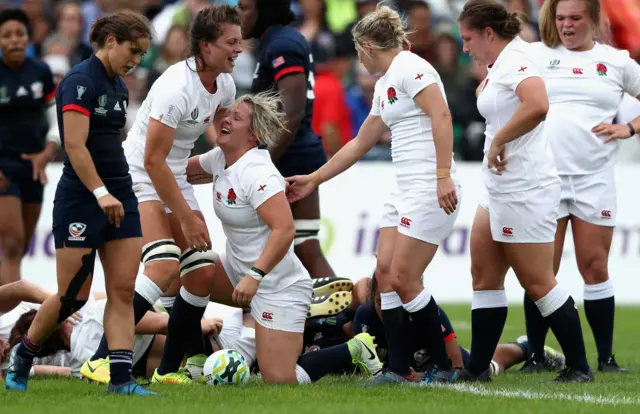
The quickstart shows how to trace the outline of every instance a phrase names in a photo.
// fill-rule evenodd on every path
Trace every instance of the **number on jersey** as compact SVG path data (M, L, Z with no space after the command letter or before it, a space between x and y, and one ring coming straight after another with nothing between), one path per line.
M311 100L315 99L314 89L315 83L314 75L313 71L309 70L308 84L307 95L307 99ZM309 59L311 65L313 62L313 58L311 54L309 54ZM310 68L311 70L311 66L310 64Z

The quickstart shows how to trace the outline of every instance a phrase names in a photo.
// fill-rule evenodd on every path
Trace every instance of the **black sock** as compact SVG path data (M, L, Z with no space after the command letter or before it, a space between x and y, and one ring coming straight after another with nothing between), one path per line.
M615 300L613 296L608 298L597 300L584 300L584 308L586 316L593 333L596 344L598 355L598 362L607 362L612 355L612 348L614 324L615 304Z
M408 330L410 327L409 315L401 305L400 299L395 292L390 293L381 293L383 303L382 318L387 346L387 354L388 362L387 369L401 376L406 377L411 376L410 365L410 353L408 345ZM385 305L385 295L389 295L390 300L398 306L390 309L384 309Z
M573 298L569 296L562 306L546 317L549 324L561 347L566 359L566 365L587 374L590 370L587 360L582 329L579 314ZM549 296L553 291L546 295Z
M503 331L508 312L508 307L497 307L493 308L472 309L472 332L471 361L469 365L469 371L474 374L479 375L489 368L492 359Z
M188 348L187 344L196 340L195 348L200 342L200 346L205 347L202 341L201 320L206 307L200 307L192 305L185 300L181 292L176 298L172 313L169 319L167 335L164 350L158 372L161 375L177 372L184 356L188 349L193 350L193 346Z
M165 309L167 313L167 314L171 315L173 307L174 306L169 306L171 307L165 307Z
M433 361L442 369L448 369L453 368L447 352L446 347L442 333L442 326L438 307L434 298L430 296L426 290L423 290L416 298L407 304L402 305L409 313L411 320L411 327L419 336L420 343L424 345ZM428 299L427 304L423 303Z
M297 364L305 370L312 382L314 382L329 374L340 374L352 372L353 368L352 357L348 345L346 343L326 348L304 354L298 359Z
M124 384L132 379L132 362L133 352L130 350L110 350L108 353L110 360L110 372L111 384L116 385Z
M148 311L152 308L153 304L151 304L143 297L137 292L135 294L133 303L134 309L134 320L135 326L143 318L147 311ZM107 339L104 333L100 342L98 348L90 360L94 361L98 359L105 358L108 356L109 351L108 346Z
M472 302L472 332L471 359L468 369L472 374L479 375L489 368L492 359L503 331L508 312L506 293L502 290L494 291L474 291Z
M526 327L527 338L529 343L528 348L528 357L544 358L544 345L549 327L547 322L540 312L534 301L525 292L524 301L524 308Z

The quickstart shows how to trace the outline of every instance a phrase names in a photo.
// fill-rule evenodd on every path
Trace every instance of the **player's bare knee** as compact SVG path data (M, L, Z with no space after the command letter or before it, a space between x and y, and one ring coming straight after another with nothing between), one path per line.
M297 378L295 373L295 369L291 370L287 370L277 367L273 369L269 369L265 371L261 369L261 375L264 383L279 384L298 384Z
M474 266L473 263L471 268L472 278L472 287L474 291L491 290L504 290L504 278L496 274L496 272L491 272L478 266Z
M587 257L578 259L578 268L586 285L591 285L605 282L609 279L608 268L608 258L605 252L599 253L601 254L596 253L588 255Z
M189 248L184 251L180 258L180 276L182 280L182 284L192 293L200 296L204 296L208 295L209 289L214 277L214 266L220 261L217 253L211 250L204 252L196 251Z
M7 260L20 260L24 253L25 249L25 242L24 238L20 236L10 235L6 235L0 239L0 247L2 252L2 256Z
M107 293L109 300L117 302L121 304L132 304L135 294L135 280L128 280L121 283L112 284L110 289Z

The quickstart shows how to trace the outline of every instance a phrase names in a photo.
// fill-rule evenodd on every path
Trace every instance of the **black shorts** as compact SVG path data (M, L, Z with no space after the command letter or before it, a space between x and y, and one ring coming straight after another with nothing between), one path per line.
M93 194L86 190L77 190L68 188L59 184L56 191L53 210L53 233L56 249L67 247L82 248L101 248L109 241L119 239L142 237L140 218L138 207L138 201L132 190L117 194L111 194L123 204L125 215L119 227L109 223L107 215L103 212Z
M39 181L33 181L33 169L31 161L0 156L0 171L9 182L9 187L0 191L0 196L14 196L20 199L23 203L27 204L31 203L36 204L41 204L43 199L44 187Z
M305 137L297 142L292 143L290 148L285 152L275 165L283 177L290 177L296 175L304 175L312 173L324 165L327 161L327 157L321 140L310 131ZM296 136L296 140L300 139Z

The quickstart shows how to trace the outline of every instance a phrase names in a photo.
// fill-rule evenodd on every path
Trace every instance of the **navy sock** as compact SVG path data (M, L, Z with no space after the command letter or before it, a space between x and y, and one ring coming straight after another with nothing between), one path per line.
M547 321L543 316L533 300L525 292L524 303L524 308L526 328L528 343L528 357L534 357L538 359L543 358L544 354L544 345L549 326Z
M309 352L303 355L298 359L297 364L305 370L309 376L312 382L314 382L329 374L341 374L353 371L352 357L350 353L348 345L345 343L328 348L322 349L317 351Z
M423 307L415 311L409 311L406 304L405 307L409 313L411 321L410 327L418 334L420 343L424 344L434 362L438 364L441 369L448 369L452 368L452 364L446 350L446 346L442 332L442 326L438 307L434 298L432 296L428 303ZM418 296L422 297L422 293ZM426 300L425 296L422 300Z
M29 338L28 333L25 333L21 342L17 350L17 354L22 358L32 360L39 355L42 349L42 345L34 342Z
M180 293L176 298L172 313L169 318L168 329L164 350L158 372L161 375L177 372L184 356L187 351L192 352L204 353L204 343L202 339L201 320L204 314L206 307L199 307L189 304ZM187 346L190 342L195 344Z
M394 308L382 310L382 318L384 327L385 337L387 341L388 369L398 375L405 377L411 376L408 343L408 330L410 327L409 315L402 306Z
M503 331L509 309L505 306L498 307L484 308L477 308L472 310L472 331L471 360L468 369L472 374L479 375L489 368L492 359Z
M597 300L584 300L584 308L586 317L593 333L596 344L598 355L598 362L606 363L613 353L612 349L614 325L615 303L614 296Z
M111 384L118 385L131 381L132 377L132 362L133 352L130 350L110 350L108 353L110 360L110 370Z
M135 294L133 303L134 309L134 320L135 326L143 318L147 311L148 311L152 308L153 304L151 304L143 297L137 292ZM107 357L109 352L108 347L107 339L105 334L103 334L98 348L90 360L93 361Z
M573 298L569 296L562 306L546 317L549 324L561 347L566 359L566 365L576 369L584 373L588 373L590 369L587 359L582 329L579 314Z

